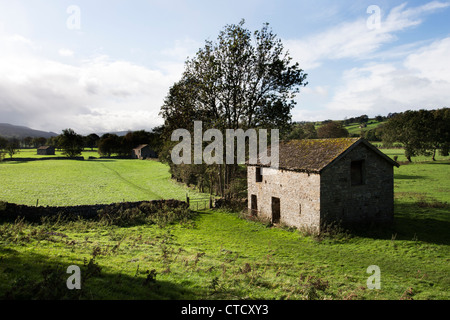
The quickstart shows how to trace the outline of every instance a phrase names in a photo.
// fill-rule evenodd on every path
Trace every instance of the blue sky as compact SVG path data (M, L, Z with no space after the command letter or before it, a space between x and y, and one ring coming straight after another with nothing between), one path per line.
M431 109L448 106L450 96L450 1L442 1L289 1L245 0L236 1L198 0L183 1L159 0L122 1L116 0L81 1L18 0L12 1L0 0L0 121L55 132L70 127L81 133L145 129L161 124L162 120L158 115L160 107L171 85L180 79L186 58L194 56L205 40L214 40L226 24L234 24L245 18L247 28L254 31L267 21L292 56L308 74L308 84L297 97L297 107L292 111L293 121L339 119L367 114L373 116L421 108Z

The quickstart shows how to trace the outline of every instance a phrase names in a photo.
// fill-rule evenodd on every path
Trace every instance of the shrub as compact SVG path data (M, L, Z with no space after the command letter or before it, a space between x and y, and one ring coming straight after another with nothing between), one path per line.
M187 206L179 205L172 206L167 204L153 203L150 202L146 203L144 202L137 207L127 208L127 204L116 204L99 210L99 217L100 221L109 225L126 226L132 226L142 224L156 224L162 227L177 222L186 222L193 217L193 213Z

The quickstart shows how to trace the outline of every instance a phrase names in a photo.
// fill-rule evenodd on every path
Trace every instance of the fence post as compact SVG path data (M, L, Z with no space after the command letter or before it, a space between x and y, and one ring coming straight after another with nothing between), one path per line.
M190 203L188 194L186 192L186 201L188 205L189 207L190 205Z

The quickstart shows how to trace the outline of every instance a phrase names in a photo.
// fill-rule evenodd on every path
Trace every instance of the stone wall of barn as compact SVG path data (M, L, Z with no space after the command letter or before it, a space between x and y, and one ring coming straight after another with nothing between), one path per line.
M280 224L285 226L294 227L307 230L313 232L317 232L320 224L320 176L317 174L312 174L282 170L277 170L266 168L262 168L262 182L256 182L256 166L248 166L248 204L249 212L252 212L252 195L256 195L257 199L257 214L258 218L264 221L272 221L272 197L280 198Z
M389 223L393 221L394 206L393 191L393 166L366 146L364 144L360 144L348 153L345 157L341 158L335 163L330 164L321 174L321 190L320 194L321 204L321 221L327 223L334 221L340 221L345 225L359 225L375 223ZM362 170L363 178L362 184L352 185L351 176L351 165L352 161L363 161Z

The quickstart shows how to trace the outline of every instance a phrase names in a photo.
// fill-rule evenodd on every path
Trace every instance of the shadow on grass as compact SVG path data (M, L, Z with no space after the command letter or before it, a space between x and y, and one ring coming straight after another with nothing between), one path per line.
M93 159L86 159L86 161L104 162L110 163L113 162L117 162L117 160L115 159L100 159L97 158Z
M394 179L411 180L422 179L427 178L422 176L409 175L395 174L394 177Z
M450 165L450 161L446 160L448 161L444 160L438 160L434 162L427 162L423 164L438 165Z
M1 259L0 269L1 275L0 300L126 300L182 300L202 298L201 293L193 291L181 285L166 281L158 281L158 274L152 274L152 272L142 271L133 276L110 272L99 263L94 262L74 264L80 267L81 275L81 289L68 290L67 285L67 280L72 274L66 272L70 264L61 257L61 263L49 262L47 256L34 253L22 253L13 249L2 247L0 251Z
M370 228L363 230L352 232L354 234L363 237L367 237L377 239L383 239L387 240L391 239L402 240L415 240L442 245L450 245L450 223L449 219L450 205L446 204L439 208L429 207L421 207L416 203L395 203L395 209L394 222L392 226L386 227L382 227Z
M431 243L449 245L450 243L450 222L449 220L450 204L445 204L438 208L432 207L422 207L417 203L397 203L395 206L395 223L394 227L397 234L397 239L402 239L406 240L417 239L417 240Z

